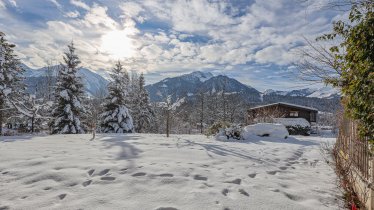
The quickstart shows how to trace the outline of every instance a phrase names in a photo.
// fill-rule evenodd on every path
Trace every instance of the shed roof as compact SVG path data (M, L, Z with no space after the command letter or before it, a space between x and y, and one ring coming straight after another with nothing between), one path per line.
M303 106L289 103L282 102L278 102L276 103L275 103L264 105L254 107L249 109L249 110L253 110L261 108L268 107L276 105L283 105L285 106L297 108L307 110L313 111L317 111L318 113L318 110L314 108L310 107Z

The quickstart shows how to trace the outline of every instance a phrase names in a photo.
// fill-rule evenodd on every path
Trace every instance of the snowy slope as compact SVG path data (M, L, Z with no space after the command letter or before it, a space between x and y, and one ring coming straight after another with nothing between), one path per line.
M288 96L311 97L320 98L324 98L328 99L341 96L340 95L340 91L330 86L326 86L318 89L310 88L301 89L295 90L285 91L281 91L270 89L265 90L263 93L265 95L273 95Z
M341 94L339 90L334 88L330 86L326 86L326 87L321 88L306 97L326 98L328 98L339 97Z
M132 134L128 135L99 135L95 140L90 141L91 135L57 135L41 137L2 137L0 144L0 209L150 209L312 209L338 209L335 197L339 193L335 187L335 176L333 170L326 165L321 157L319 143L334 140L330 138L304 137L277 139L266 137L259 141L227 142L216 141L200 135L183 135L166 138L162 135Z

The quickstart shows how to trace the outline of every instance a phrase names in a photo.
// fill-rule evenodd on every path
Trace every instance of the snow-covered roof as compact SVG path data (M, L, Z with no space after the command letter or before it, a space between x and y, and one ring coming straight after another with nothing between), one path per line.
M303 109L317 111L318 113L318 110L314 108L310 107L303 106L289 103L282 102L278 102L276 103L275 103L264 105L254 107L249 109L250 110L252 110L260 108L272 106L277 105L282 105L292 107Z
M305 119L303 118L275 118L272 120L276 123L279 123L284 125L285 126L295 126L310 127L310 123Z

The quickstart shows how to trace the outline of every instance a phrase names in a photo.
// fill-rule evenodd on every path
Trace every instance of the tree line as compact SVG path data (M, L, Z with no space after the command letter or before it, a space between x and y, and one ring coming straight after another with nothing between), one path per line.
M46 73L41 84L39 84L35 94L26 93L27 86L24 82L24 75L25 71L14 51L15 45L8 42L5 38L5 34L0 31L0 134L4 135L2 124L6 123L8 129L18 125L26 132L33 132L48 128L51 134L79 134L89 132L121 133L144 132L149 132L155 119L155 115L149 100L148 94L145 88L145 79L142 72L139 76L135 73L129 74L119 60L110 73L111 80L107 87L108 92L102 91L90 97L85 94L82 80L77 73L79 69L80 61L73 42L68 45L68 50L64 53L63 62L58 67L57 71L50 66L46 68ZM58 75L53 75L55 70Z

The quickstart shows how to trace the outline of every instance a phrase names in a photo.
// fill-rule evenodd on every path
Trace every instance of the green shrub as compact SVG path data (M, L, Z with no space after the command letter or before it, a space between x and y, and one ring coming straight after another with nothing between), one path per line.
M310 135L311 127L309 126L293 125L295 126L286 126L287 129L290 135L303 135L308 136Z

